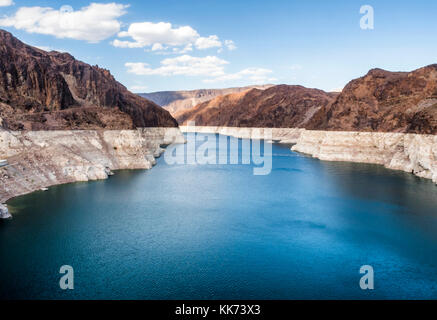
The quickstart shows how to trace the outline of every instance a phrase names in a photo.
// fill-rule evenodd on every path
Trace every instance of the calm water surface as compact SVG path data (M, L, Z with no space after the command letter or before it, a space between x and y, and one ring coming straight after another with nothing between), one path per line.
M379 166L359 164L323 162L291 152L286 146L274 145L273 172L267 176L254 176L251 166L236 165L206 166L186 165L168 166L161 157L152 171L120 171L108 180L59 186L14 199L8 203L14 216L13 221L0 221L0 298L77 299L331 299L437 298L437 188L433 183L405 173L387 170ZM75 290L63 291L58 286L61 265L72 265L75 271ZM372 265L375 271L375 291L362 291L359 287L361 265Z

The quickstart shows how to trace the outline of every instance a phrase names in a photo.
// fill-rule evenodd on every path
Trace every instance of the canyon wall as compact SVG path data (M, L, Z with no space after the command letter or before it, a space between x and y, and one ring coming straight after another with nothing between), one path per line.
M185 139L178 128L143 128L134 130L100 130L26 131L12 131L0 130L0 154L2 159L8 160L9 165L0 168L0 204L13 197L25 194L51 186L60 184L101 179L107 179L112 170L127 169L150 169L155 163L155 159L164 151L163 146L173 143L183 143Z
M186 126L180 128L184 132L217 133L247 139L270 139L274 142L292 144L292 150L310 155L321 160L330 161L342 161L383 165L387 168L412 173L420 177L433 180L437 184L437 135L431 135L396 133L366 132L313 131L304 129L289 128L275 128L271 129L261 128L217 127L192 127Z

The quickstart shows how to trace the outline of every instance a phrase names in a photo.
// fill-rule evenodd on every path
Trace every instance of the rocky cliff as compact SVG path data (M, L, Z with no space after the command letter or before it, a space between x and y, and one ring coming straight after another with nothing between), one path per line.
M122 85L116 81L109 71L75 60L69 53L48 52L26 45L5 31L0 30L0 126L14 130L96 129L102 128L109 129L132 129L138 127L174 127L178 125L169 113L152 102L131 93Z
M0 204L13 197L31 192L54 185L81 181L85 181L108 178L112 170L125 169L150 169L154 164L156 159L163 151L162 146L178 142L183 142L184 140L179 128L142 128L134 130L79 130L71 131L67 130L59 131L12 131L0 130L0 154L8 160L9 165L0 169Z
M316 89L310 89L300 86L279 85L263 90L254 89L244 92L231 94L218 97L210 101L200 104L189 110L175 115L180 124L186 123L190 121L195 121L196 125L207 126L248 127L290 128L295 127L304 127L314 114L317 111L333 102L337 94L329 93Z
M247 91L254 88L262 90L272 87L274 85L256 85L254 86L240 87L221 89L203 89L188 91L168 91L148 93L140 93L139 95L152 101L163 107L173 115L180 113L193 107L203 102L211 100L218 96Z
M379 69L373 69L364 77L351 81L337 98L335 102L320 109L309 122L305 128L316 130L361 131L396 132L431 134L437 134L437 63L411 72L391 72Z

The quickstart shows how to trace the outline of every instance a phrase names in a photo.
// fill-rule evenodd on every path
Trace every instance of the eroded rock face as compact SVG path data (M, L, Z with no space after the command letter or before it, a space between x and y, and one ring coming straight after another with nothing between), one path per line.
M347 132L317 131L303 130L292 150L308 154L319 159L329 161L343 161L363 163L369 163L382 165L390 169L399 170L411 173L423 178L431 179L437 184L437 136L433 135L394 133L364 132Z
M88 180L106 179L112 170L125 169L150 169L155 164L155 160L164 150L160 145L166 145L176 142L185 142L179 128L142 128L134 130L101 130L27 131L0 131L0 154L8 160L9 166L0 168L0 204L13 197L31 192L54 185Z
M337 95L333 93L329 93L316 89L310 89L300 86L279 85L263 90L254 89L240 93L236 93L218 97L210 101L198 105L192 109L182 113L175 115L181 125L190 121L195 121L196 125L203 126L251 127L284 128L295 128L304 127L311 117L321 108L331 103Z
M174 127L178 124L167 112L152 102L131 93L122 85L116 81L109 71L75 60L69 53L48 52L26 45L5 31L0 30L0 118L2 118L2 126L12 130L100 129L132 129L138 127Z
M306 127L307 129L316 130L368 131L416 133L427 134L437 134L437 63L411 72L391 72L379 69L373 69L364 77L351 81L344 89L333 104L325 106L315 114Z

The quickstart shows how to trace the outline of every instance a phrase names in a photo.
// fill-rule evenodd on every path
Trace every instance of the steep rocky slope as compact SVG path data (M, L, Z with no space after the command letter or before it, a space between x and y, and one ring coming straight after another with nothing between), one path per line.
M300 86L279 85L263 90L254 89L240 93L236 93L218 97L210 101L200 104L189 110L175 115L180 124L190 121L195 121L196 125L205 126L254 127L286 128L297 127L304 127L311 117L321 108L330 104L337 95L333 93L329 93L316 89L310 89Z
M116 81L109 71L75 60L69 53L48 52L26 45L5 31L0 30L0 125L11 130L94 129L102 128L111 129L131 129L137 127L173 127L178 125L169 113L152 102L131 93L122 85Z
M313 130L371 131L392 132L402 132L428 134L437 134L437 63L411 72L391 72L379 69L373 69L365 76L350 82L333 104L325 106L315 114L306 127Z
M168 91L149 93L140 93L139 95L156 103L164 108L174 115L183 111L191 108L202 102L208 101L218 96L245 91L255 88L262 90L272 87L274 85L256 85L254 86L240 87L221 89L203 89L188 91Z

